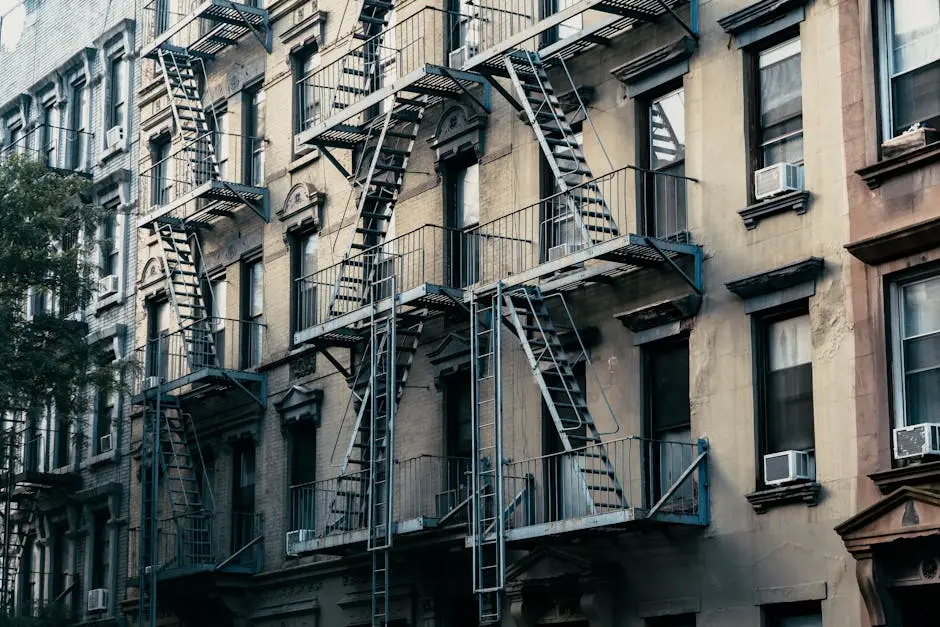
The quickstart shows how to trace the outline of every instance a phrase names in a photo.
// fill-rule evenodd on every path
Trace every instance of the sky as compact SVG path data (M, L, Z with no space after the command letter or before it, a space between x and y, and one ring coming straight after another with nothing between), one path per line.
M23 0L0 0L0 48L4 51L10 51L15 48L21 35L25 16L25 8Z

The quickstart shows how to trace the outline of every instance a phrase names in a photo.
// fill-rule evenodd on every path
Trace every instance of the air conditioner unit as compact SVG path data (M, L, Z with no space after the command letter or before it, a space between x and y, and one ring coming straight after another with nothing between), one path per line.
M144 379L143 386L143 390L148 390L156 387L161 384L161 378L157 376L149 376Z
M920 458L929 455L940 455L940 423L925 423L896 428L893 433L894 437L894 455L897 460Z
M565 243L548 248L548 261L552 261L557 260L581 250L584 246L579 242L565 242Z
M87 611L90 613L107 611L109 599L109 589L98 588L89 590L87 600Z
M300 529L287 532L286 537L286 555L293 556L299 555L296 545L312 541L317 537L314 529Z
M764 480L767 485L778 485L800 480L810 480L814 478L811 473L809 452L790 450L764 456Z
M448 56L448 67L455 69L461 68L467 61L478 53L477 46L470 44L466 44L450 52Z
M115 126L108 129L106 133L106 138L107 148L113 148L123 141L124 137L124 130L122 126Z
M111 451L113 447L113 443L112 434L108 433L99 437L99 453L105 453Z
M791 191L802 190L801 172L798 166L788 163L779 163L757 170L754 174L755 197L759 200L765 199Z
M119 277L115 275L109 275L99 279L98 286L98 297L103 298L118 292L119 288Z
M453 510L457 504L456 491L452 490L447 491L436 494L435 498L436 510L436 518L442 518Z

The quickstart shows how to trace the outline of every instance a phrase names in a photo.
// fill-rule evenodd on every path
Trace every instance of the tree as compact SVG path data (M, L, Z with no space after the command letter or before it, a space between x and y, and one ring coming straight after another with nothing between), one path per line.
M109 377L95 368L93 350L85 340L87 331L80 312L87 306L94 293L97 264L92 257L98 223L104 215L102 209L87 201L90 183L85 177L50 169L33 159L14 155L0 164L0 341L0 416L13 412L29 411L52 404L61 416L73 417L84 411L87 387Z

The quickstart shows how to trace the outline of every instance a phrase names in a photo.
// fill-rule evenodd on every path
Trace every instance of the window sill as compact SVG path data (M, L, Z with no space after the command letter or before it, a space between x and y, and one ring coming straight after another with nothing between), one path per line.
M118 144L109 148L105 149L101 155L99 162L102 165L106 163L117 155L126 151L122 143Z
M287 169L289 173L293 173L297 170L302 168L319 159L320 155L320 151L316 148L312 148L305 154L298 155L288 164ZM293 144L297 145L296 136Z
M909 485L913 486L940 482L940 461L929 461L931 462L912 463L902 466L872 473L867 475L884 494L890 493L900 487Z
M112 448L111 450L104 453L100 453L85 460L81 463L81 469L94 468L98 468L107 465L112 464L116 462L116 449Z
M738 211L747 229L751 230L755 229L760 221L775 215L791 211L799 215L805 214L808 209L810 195L808 191L794 191L758 202Z
M122 301L122 295L119 291L103 298L97 299L95 307L96 313L99 313L103 310L118 304Z
M772 507L801 502L807 506L812 507L818 505L821 489L821 485L815 481L759 490L746 495L754 510L758 514L762 514Z
M855 171L872 190L881 186L885 181L905 173L918 169L935 162L940 161L940 142L935 142L912 151L892 158L883 160Z

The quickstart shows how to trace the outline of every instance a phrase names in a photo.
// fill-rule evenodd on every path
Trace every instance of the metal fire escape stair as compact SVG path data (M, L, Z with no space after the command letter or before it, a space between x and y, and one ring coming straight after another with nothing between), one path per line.
M471 296L471 373L473 384L472 524L473 548L474 592L478 595L480 624L491 624L500 622L502 611L501 607L505 576L505 530L502 425L501 376L501 340L502 296L501 285L497 285L497 292L490 297Z
M587 246L611 239L621 234L598 185L592 181L594 177L587 163L581 143L565 115L548 75L546 66L537 53L528 51L516 51L506 56L504 63L528 119L538 140L545 158L556 180L558 191L563 193L559 200L563 199L569 215L580 234L583 246ZM568 217L560 211L553 219L557 222Z
M565 452L569 453L576 466L584 488L591 501L592 513L597 514L622 510L628 506L625 494L604 446L601 435L587 406L585 395L573 371L573 363L566 352L539 288L531 285L506 292L503 301L527 357Z
M38 509L34 500L24 520L24 512L16 503L11 503L8 520L4 521L4 528L9 530L9 537L4 539L3 587L2 609L11 615L15 612L17 581L19 577L19 570L29 533L37 524Z
M387 15L394 7L394 1L384 0L364 0L361 5L358 20L358 25L353 34L354 39L367 40L378 34L384 28L388 25Z
M364 483L372 478L373 442L380 442L379 453L384 450L382 430L373 440L376 425L385 425L389 411L393 412L400 400L412 366L427 315L426 309L387 317L372 324L366 350L361 365L351 382L356 420L339 474L336 496L330 506L331 520L326 529L326 534L361 529L369 512L369 490ZM393 371L396 390L393 402L388 403L387 392ZM391 372L387 367L390 342L394 344L394 368ZM380 369L374 370L372 355L387 355L376 364Z
M217 353L210 321L207 317L209 311L203 290L211 290L209 279L201 267L201 251L196 234L191 235L189 230L184 224L165 222L157 227L161 242L162 259L171 303L179 322L186 359L191 372L206 367L218 366Z
M378 118L368 127L368 136L376 139L366 141L360 163L369 167L362 173L355 176L352 182L361 190L358 205L357 225L340 265L329 308L329 316L337 316L354 311L367 304L372 293L369 288L374 282L383 254L379 247L384 241L389 228L426 106L426 97L415 99L396 97L391 110Z

